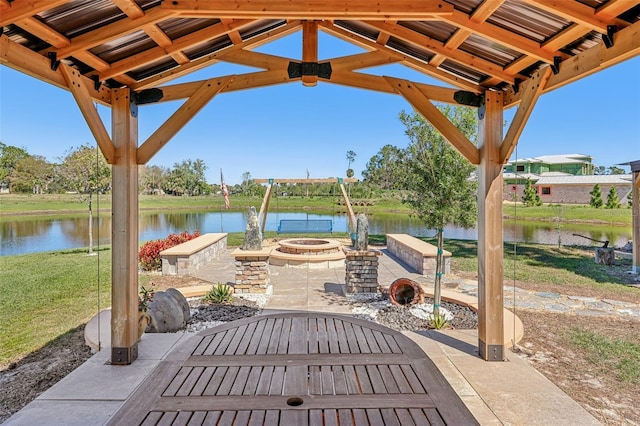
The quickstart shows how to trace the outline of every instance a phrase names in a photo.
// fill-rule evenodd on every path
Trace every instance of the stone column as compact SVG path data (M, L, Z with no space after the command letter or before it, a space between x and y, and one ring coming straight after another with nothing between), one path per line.
M260 250L247 250L237 249L232 252L235 262L235 280L234 291L237 293L266 293L269 287L270 282L268 269L270 248L264 248Z
M347 293L362 293L369 292L374 293L379 291L378 286L378 257L382 253L377 250L345 250L346 257L345 262L346 272L345 281Z

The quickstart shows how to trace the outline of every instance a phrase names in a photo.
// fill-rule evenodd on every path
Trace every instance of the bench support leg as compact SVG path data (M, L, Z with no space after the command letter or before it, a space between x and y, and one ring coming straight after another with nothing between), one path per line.
M130 103L130 89L117 89L113 91L112 122L112 135L116 151L112 172L113 197L112 202L112 280L111 363L121 365L131 364L137 357L138 297L138 269L137 265L138 241L138 169L136 156L138 132L136 114L131 110L138 107Z
M504 357L503 287L503 268L502 193L503 186L502 165L499 160L500 144L502 140L502 97L500 93L486 91L486 110L484 118L480 120L478 136L481 160L478 170L478 298L479 305L478 314L479 356L488 361L502 361Z

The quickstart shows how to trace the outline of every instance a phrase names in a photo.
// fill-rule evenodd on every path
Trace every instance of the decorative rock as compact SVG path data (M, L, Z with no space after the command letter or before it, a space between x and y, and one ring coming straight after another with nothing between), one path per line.
M183 311L184 317L186 323L190 318L190 307L188 302L184 295L178 290L174 288L168 288L165 292L173 296L177 300L181 307Z
M615 253L613 248L595 248L595 264L603 264L609 266L614 264L615 257Z
M365 214L360 213L357 217L356 222L356 233L355 250L363 251L367 250L368 246L368 220Z
M185 317L184 311L180 301L171 293L163 291L157 291L154 295L153 301L149 303L148 313L151 318L151 323L147 328L146 332L153 333L158 333L175 332L184 328L189 317Z
M242 248L243 250L256 251L261 250L262 246L262 235L255 207L251 205L250 209L250 213L247 225L243 244Z
M552 292L538 292L534 294L539 297L555 299L559 298L562 296L560 294Z

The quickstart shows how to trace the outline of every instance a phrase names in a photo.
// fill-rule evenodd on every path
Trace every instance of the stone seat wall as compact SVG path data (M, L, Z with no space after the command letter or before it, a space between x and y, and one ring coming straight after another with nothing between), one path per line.
M209 262L214 259L219 258L220 254L227 249L227 233L207 233L196 238L163 251L160 254L162 261L162 275L190 275Z
M437 247L407 234L387 234L387 248L389 252L404 262L417 272L423 275L433 275L436 271L436 265ZM451 253L443 249L443 264L442 273L446 274L450 273L450 263Z

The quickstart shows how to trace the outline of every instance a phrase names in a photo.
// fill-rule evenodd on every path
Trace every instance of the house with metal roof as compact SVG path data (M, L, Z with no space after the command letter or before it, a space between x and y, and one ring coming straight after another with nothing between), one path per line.
M631 183L632 179L630 174L612 175L595 175L591 156L582 154L567 154L563 155L549 155L531 158L519 159L508 162L504 168L504 176L505 188L503 192L503 200L517 200L521 199L527 180L531 181L533 187L545 203L588 204L591 196L590 192L597 183L599 185L605 198L611 187L615 187L620 202L623 206L627 204L627 197L631 191Z

